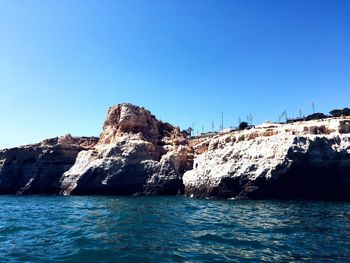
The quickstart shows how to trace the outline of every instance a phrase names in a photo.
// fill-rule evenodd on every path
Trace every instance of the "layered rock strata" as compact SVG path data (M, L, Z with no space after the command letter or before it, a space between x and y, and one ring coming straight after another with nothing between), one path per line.
M10 149L0 150L0 194L58 194L61 190L60 180L64 172L68 170L75 163L76 157L80 151L92 148L97 142L99 138L89 137L73 137L69 134L64 136L45 140L41 143L23 146Z
M193 170L186 172L183 178L186 194L199 197L246 198L258 199L269 198L301 198L324 199L350 199L350 119L345 117L314 121L300 122L289 124L266 123L249 130L227 132L199 139L192 143L196 153Z
M182 174L192 168L193 155L192 150L183 134L178 129L167 123L159 121L147 110L130 104L120 104L109 109L98 144L93 149L80 152L74 165L69 171L65 172L61 180L62 186L61 193L65 195L74 194L93 194L116 195L154 194L155 195L183 193Z

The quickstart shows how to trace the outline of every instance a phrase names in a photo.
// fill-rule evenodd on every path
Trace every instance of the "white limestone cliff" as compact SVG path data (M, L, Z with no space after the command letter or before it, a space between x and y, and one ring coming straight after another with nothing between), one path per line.
M194 162L193 170L187 171L184 175L183 180L186 194L200 197L251 198L295 198L348 199L350 195L350 117L345 117L306 121L287 124L264 123L264 124L248 130L227 132L199 139L191 143L197 153Z

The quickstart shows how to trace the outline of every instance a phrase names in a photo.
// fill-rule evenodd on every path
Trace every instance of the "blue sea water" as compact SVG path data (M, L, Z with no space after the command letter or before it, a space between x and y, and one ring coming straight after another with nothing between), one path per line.
M278 201L252 201L204 200L181 197L107 197L21 196L0 196L0 261L5 262L179 262L299 262L309 261L350 262L350 203L342 202Z

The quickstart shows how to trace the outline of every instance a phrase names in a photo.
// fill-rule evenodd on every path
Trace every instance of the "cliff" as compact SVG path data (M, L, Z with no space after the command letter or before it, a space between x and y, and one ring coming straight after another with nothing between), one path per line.
M302 198L325 199L350 199L350 117L341 117L314 121L307 121L285 124L265 123L252 129L240 131L234 131L198 139L190 143L196 151L193 170L186 172L183 178L186 195L203 197L242 198L260 199L265 198Z
M178 129L167 123L159 121L148 110L129 104L120 104L109 109L98 144L93 149L80 152L74 165L69 171L65 172L62 178L62 194L105 194L122 195L145 194L174 194L183 193L182 175L187 170L191 169L193 156L192 150L183 134Z
M109 109L99 138L64 136L46 140L41 143L8 149L0 150L0 194L22 194L105 195L167 195L184 194L199 197L240 198L262 199L267 198L304 198L350 200L350 117L336 117L319 120L296 122L286 124L266 123L250 129L227 131L189 140L176 127L156 119L149 111L131 104L123 103Z
M18 147L10 149L5 149L0 151L0 194L59 194L61 188L60 179L63 173L69 169L75 162L77 154L81 151L91 148L96 144L98 139L93 137L73 137L69 134L64 136L45 140L40 143Z

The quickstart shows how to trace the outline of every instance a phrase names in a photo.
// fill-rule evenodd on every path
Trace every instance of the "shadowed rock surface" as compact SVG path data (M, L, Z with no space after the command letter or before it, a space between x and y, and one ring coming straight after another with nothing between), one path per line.
M344 117L331 119L303 122L298 122L291 124L277 124L267 123L249 130L228 132L217 135L199 139L191 143L195 149L196 155L194 162L194 169L185 173L184 178L185 194L200 197L245 198L259 199L272 198L291 198L339 200L350 200L350 118Z
M9 149L0 150L0 194L59 194L61 188L60 179L63 173L68 170L74 164L77 155L80 151L88 149L94 146L97 142L99 138L89 137L73 137L69 134L64 136L45 140L41 143L23 146Z
M62 194L95 194L118 195L150 194L155 195L176 194L183 193L182 175L187 170L191 169L193 157L192 150L183 134L178 129L167 123L159 121L146 109L125 103L110 108L98 143L93 149L79 153L76 163L69 171L65 172L62 178Z

